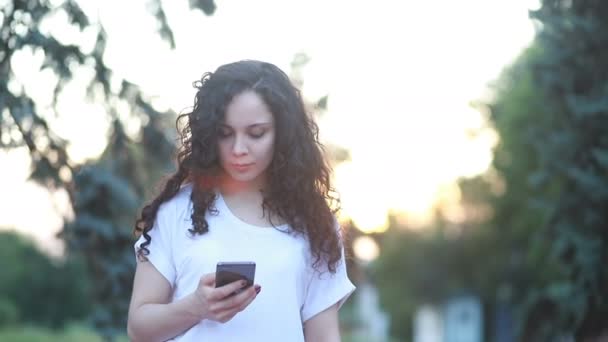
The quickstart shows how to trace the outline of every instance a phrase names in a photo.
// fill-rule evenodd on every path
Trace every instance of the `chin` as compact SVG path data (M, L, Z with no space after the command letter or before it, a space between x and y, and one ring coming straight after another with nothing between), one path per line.
M249 182L253 181L257 179L259 175L258 173L244 173L246 174L240 173L230 173L230 177L234 180L240 182Z

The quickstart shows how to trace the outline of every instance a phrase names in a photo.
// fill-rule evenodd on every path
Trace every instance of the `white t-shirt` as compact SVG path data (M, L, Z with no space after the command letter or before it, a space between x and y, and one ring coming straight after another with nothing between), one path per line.
M205 319L172 340L182 342L197 341L304 341L303 322L337 303L341 306L355 288L347 276L344 258L340 261L335 274L325 271L321 273L313 269L308 241L304 237L286 233L288 225L279 226L275 229L254 226L244 222L232 214L219 193L215 204L218 214L205 214L210 230L202 235L191 235L187 230L192 227L191 219L192 205L190 198L192 186L184 186L174 198L161 205L154 225L148 234L152 237L147 258L169 282L173 291L172 300L176 301L195 291L201 277L206 274L215 272L217 261L252 261L256 263L255 283L261 285L261 291L249 306L225 324ZM136 249L145 240L142 236L135 244Z

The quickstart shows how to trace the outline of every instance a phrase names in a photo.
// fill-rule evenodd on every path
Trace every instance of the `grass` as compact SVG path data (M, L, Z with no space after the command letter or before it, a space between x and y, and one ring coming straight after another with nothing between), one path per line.
M48 328L33 326L16 326L0 328L0 342L103 342L102 338L98 335L90 328L82 324L74 324L66 327L66 329L57 331ZM128 338L124 336L117 339L117 342L127 342Z

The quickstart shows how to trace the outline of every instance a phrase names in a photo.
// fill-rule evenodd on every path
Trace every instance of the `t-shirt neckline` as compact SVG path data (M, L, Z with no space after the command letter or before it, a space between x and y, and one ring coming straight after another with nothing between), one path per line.
M285 224L273 226L259 226L248 223L244 221L235 215L229 207L220 191L216 191L216 195L217 201L216 200L217 209L221 212L223 211L230 220L234 222L236 227L247 229L249 231L253 231L261 233L271 233L277 230L283 231L288 229L288 224Z

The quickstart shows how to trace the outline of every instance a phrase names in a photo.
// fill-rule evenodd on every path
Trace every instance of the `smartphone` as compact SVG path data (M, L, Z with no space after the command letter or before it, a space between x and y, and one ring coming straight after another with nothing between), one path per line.
M253 285L254 281L255 271L256 266L255 262L248 261L246 262L218 262L216 268L216 287L220 287L228 284L238 280L247 280L247 285L241 289L247 288Z

